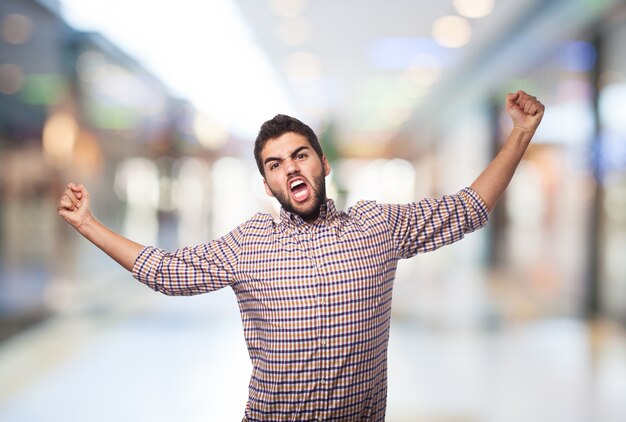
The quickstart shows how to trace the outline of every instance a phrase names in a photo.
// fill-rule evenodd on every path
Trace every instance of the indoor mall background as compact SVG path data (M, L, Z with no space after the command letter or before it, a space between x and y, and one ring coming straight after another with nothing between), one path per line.
M278 204L266 195L251 152L260 123L279 113L290 114L312 125L334 169L327 179L329 196L344 210L363 198L396 203L453 193L470 184L498 150L511 126L504 109L504 94L521 89L537 96L546 106L545 117L505 196L490 217L488 227L451 246L401 262L394 287L389 353L388 422L620 422L626 420L626 46L626 0L342 0L215 0L209 1L1 0L0 5L0 422L134 421L241 421L251 369L235 296L230 289L193 297L165 297L147 288L75 232L57 214L55 203L69 181L86 184L91 194L94 215L132 240L170 250L218 238L259 211L278 215Z

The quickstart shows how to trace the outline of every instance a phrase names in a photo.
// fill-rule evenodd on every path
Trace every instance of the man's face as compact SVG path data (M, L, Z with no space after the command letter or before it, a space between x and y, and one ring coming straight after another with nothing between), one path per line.
M305 136L290 131L278 137L268 141L261 152L261 159L264 170L264 184L268 195L276 198L285 210L300 215L306 222L312 222L318 217L320 205L326 201L325 178L330 172L330 167L325 156L320 158L310 144Z

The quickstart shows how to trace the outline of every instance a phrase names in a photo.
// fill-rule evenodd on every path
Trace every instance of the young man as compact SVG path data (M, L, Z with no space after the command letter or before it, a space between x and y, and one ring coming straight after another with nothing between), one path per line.
M520 91L506 97L506 109L513 121L513 128L502 150L470 186L456 194L405 205L380 204L363 200L345 212L336 210L333 201L326 198L325 183L330 167L312 130L296 119L281 115L264 123L255 144L255 156L267 192L282 204L279 223L268 214L258 214L222 238L199 246L184 248L171 253L152 247L144 247L111 231L91 215L88 190L71 182L59 201L58 212L65 220L149 287L169 295L199 294L230 286L236 294L253 369L244 421L312 420L383 421L385 416L387 383L387 351L393 281L398 260L451 243L486 224L488 215L504 191L543 116L544 106L534 97Z

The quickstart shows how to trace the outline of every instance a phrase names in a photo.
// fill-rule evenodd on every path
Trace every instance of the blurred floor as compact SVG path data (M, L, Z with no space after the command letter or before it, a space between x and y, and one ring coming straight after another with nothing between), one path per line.
M119 270L83 281L84 291L76 295L71 305L57 316L0 344L0 422L77 421L236 421L241 419L245 405L250 368L234 295L227 289L208 295L190 298L172 298L153 293ZM626 420L626 337L620 328L607 323L589 325L573 319L536 320L487 330L469 327L435 327L422 319L400 314L393 318L389 352L389 378L388 421L450 422L587 421L618 422ZM411 272L405 269L398 274L406 279Z

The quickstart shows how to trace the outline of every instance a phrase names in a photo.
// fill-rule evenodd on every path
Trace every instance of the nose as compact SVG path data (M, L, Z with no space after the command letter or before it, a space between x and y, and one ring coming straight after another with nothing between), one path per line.
M287 175L291 175L297 173L299 173L299 169L298 165L296 161L292 159L288 159L285 163L285 167L284 167L287 174Z

